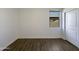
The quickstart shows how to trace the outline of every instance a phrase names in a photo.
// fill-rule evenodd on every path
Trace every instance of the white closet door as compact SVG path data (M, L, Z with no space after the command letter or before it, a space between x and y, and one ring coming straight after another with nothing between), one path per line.
M79 48L79 10L78 8L77 11L77 42L78 44L77 44Z
M76 45L77 39L77 30L76 26L77 28L76 24L77 26L76 21L76 10L72 10L66 13L66 39L72 43Z

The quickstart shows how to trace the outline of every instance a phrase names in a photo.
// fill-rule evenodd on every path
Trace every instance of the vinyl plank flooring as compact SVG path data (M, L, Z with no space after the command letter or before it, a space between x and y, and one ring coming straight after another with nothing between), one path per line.
M79 51L79 49L75 46L69 42L65 40L61 39L49 39L45 38L47 39L19 39L14 42L5 49L2 51Z

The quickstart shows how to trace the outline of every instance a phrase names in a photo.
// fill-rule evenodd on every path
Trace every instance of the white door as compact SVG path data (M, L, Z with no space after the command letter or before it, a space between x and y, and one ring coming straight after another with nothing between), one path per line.
M72 10L68 12L66 12L66 39L75 45L76 45L77 41L77 26L76 22L77 24L76 14L76 10L74 10L76 9Z
M77 46L79 47L79 9L77 9L77 44L78 42Z

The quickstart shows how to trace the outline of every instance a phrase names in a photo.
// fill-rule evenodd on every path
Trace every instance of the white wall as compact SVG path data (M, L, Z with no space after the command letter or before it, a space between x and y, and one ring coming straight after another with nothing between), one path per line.
M17 33L18 28L17 30L18 26L17 28L18 22L18 9L10 9L6 8L8 9L4 8L0 8L0 50L4 49L6 47L10 44L15 40L16 40L18 32Z
M4 49L5 48L14 41L18 38L60 38L61 36L61 32L60 28L49 28L49 9L40 9L42 8L36 9L37 8L33 9L27 9L29 8L25 9L18 9L12 8L14 9L10 8L0 8L0 50Z
M66 30L65 25L65 20L66 20L64 16L65 16L65 14L62 10L62 25L61 26L62 38L65 39L65 28Z
M27 8L25 9L20 9L20 24L21 28L20 29L20 33L19 37L22 38L60 38L61 36L61 32L60 28L49 28L49 9L44 9L46 8L42 9L44 8L40 9L42 8L35 9L37 8L33 9L34 8L30 9L32 8L29 9Z

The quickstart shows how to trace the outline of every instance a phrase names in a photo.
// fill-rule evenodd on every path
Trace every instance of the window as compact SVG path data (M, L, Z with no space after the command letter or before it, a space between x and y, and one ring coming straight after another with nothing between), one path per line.
M49 27L59 27L60 25L60 12L58 11L49 11Z

